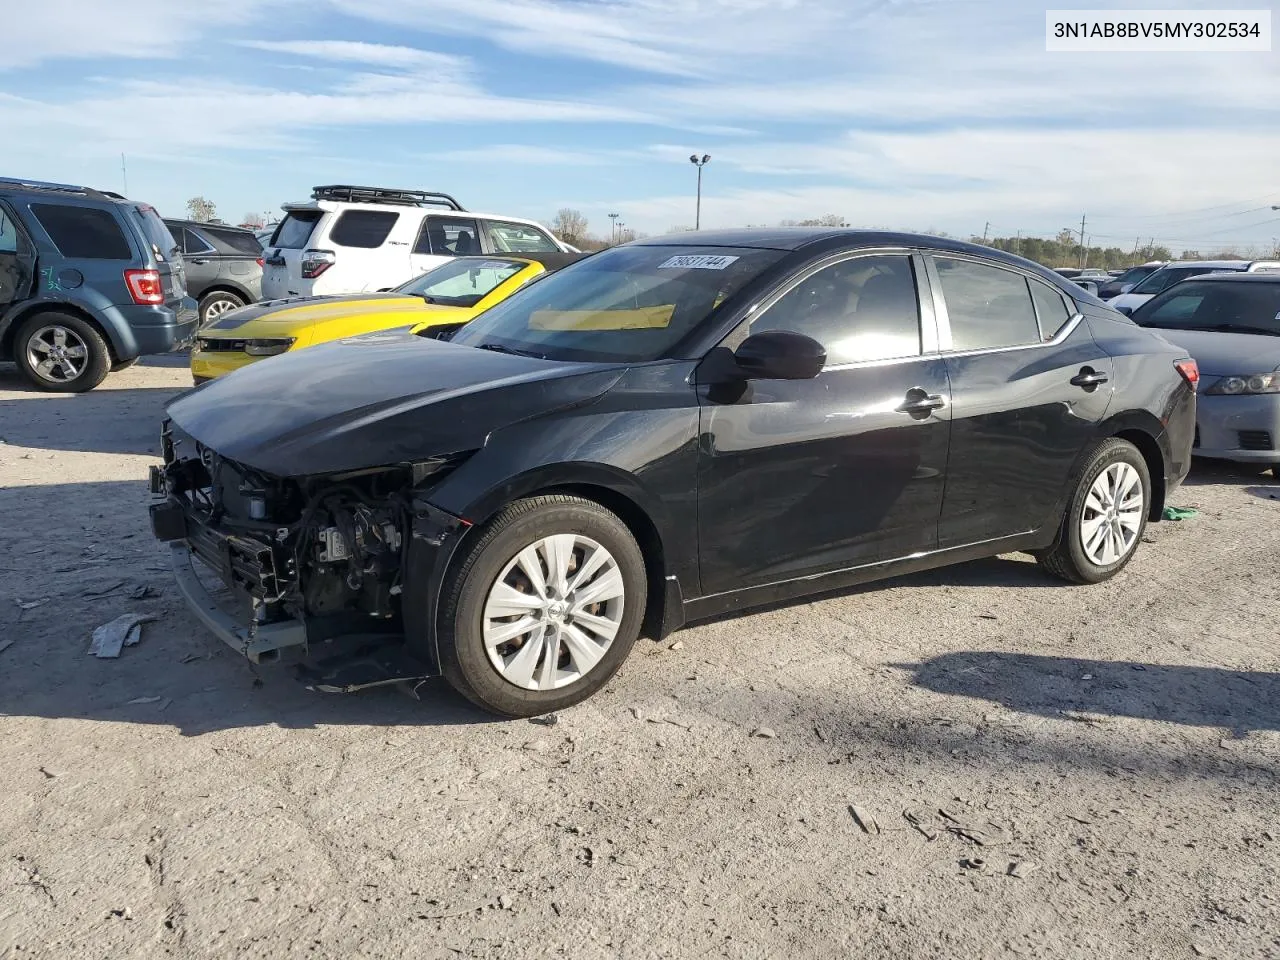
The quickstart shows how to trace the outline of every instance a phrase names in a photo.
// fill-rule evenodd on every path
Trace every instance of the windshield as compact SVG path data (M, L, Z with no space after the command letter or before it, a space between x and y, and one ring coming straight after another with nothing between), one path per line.
M524 353L552 359L606 362L639 362L661 358L709 316L718 305L784 256L784 251L765 249L686 246L623 246L599 253L539 280L481 315L452 338L454 343Z
M1132 319L1141 326L1177 330L1208 330L1218 332L1258 333L1280 336L1280 283L1257 283L1188 281L1152 300L1135 312Z
M1178 281L1191 277L1213 272L1213 268L1200 266L1198 267L1166 267L1158 269L1130 290L1134 294L1154 294L1159 293Z
M481 258L458 258L417 277L396 288L396 292L422 296L427 303L464 307L474 306L498 286L529 266L527 262Z

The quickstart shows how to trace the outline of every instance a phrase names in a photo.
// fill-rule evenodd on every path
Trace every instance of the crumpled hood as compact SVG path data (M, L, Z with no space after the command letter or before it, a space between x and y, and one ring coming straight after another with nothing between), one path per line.
M1280 367L1280 337L1264 335L1208 331L1149 328L1153 331L1185 351L1196 361L1202 375L1218 377L1272 372Z
M222 456L274 476L287 477L330 473L412 461L479 448L493 430L598 398L620 378L625 365L570 363L504 354L401 333L384 333L338 341L260 361L180 395L165 410L182 431Z

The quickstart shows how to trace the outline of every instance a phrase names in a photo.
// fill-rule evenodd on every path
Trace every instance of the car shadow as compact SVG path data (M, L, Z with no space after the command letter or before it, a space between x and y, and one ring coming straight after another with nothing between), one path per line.
M55 394L13 384L0 372L0 390L22 391L22 396L0 399L0 412L5 415L0 431L0 440L9 445L38 450L145 455L159 455L159 432L165 404L188 388L134 388L112 389L109 382L87 394Z
M1239 671L1220 668L1121 661L1105 661L1015 653L968 651L944 654L916 664L892 664L896 668L910 671L912 685L949 696L984 700L1011 710L1056 719L1099 716L1124 717L1193 726L1226 728L1240 738L1252 731L1280 731L1280 674L1260 671Z
M1232 484L1250 481L1275 479L1280 484L1280 477L1274 477L1274 473L1264 473L1268 467L1264 464L1255 465L1223 460L1209 460L1196 458L1189 474L1182 484L1183 488L1217 484Z

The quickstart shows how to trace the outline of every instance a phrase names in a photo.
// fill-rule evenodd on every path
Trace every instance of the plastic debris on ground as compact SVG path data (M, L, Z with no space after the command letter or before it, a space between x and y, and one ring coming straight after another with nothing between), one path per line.
M1193 518L1198 516L1198 510L1191 508L1187 508L1166 506L1163 511L1163 519L1169 521L1179 521Z
M89 653L100 658L118 658L123 647L135 645L141 640L141 624L157 619L153 616L142 614L131 613L122 615L107 623L96 628L93 632Z

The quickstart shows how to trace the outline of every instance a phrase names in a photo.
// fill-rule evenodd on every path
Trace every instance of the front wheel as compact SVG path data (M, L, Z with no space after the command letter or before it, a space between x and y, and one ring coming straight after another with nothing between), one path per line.
M1082 472L1054 543L1036 556L1041 565L1052 574L1073 583L1097 583L1111 578L1130 561L1145 529L1151 501L1151 483L1147 463L1134 445L1120 438L1110 438L1098 445Z
M506 717L529 717L564 708L588 698L606 684L627 657L640 630L648 595L644 559L634 537L618 517L593 501L551 494L517 501L500 511L466 546L443 587L438 636L442 673L453 687L481 708Z

